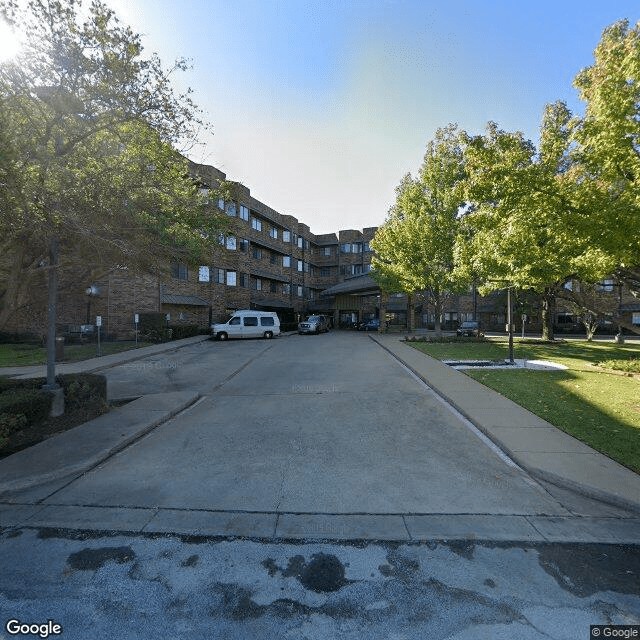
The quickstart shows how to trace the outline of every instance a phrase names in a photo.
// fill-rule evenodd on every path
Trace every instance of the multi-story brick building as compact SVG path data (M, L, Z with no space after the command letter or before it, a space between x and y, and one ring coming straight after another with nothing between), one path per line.
M291 327L303 316L316 312L328 315L335 326L348 326L355 322L381 316L381 307L387 321L400 326L407 324L407 297L398 293L381 299L381 292L369 275L372 254L370 245L377 227L316 235L294 216L281 214L253 197L248 187L232 182L233 197L214 202L228 223L226 232L212 242L211 260L201 265L172 264L168 275L134 275L125 269L116 269L96 281L77 282L77 272L73 286L61 287L58 315L60 332L84 324L92 325L100 315L104 334L120 337L130 335L134 329L134 316L151 312L162 314L169 325L197 325L204 329L213 321L222 321L236 309L249 308L277 311L285 328ZM464 295L452 295L445 300L442 327L454 330L461 321L479 318L486 330L503 330L506 320L506 294L500 291L483 297L471 289ZM44 332L46 308L46 291L43 285L37 291L37 298L14 319L13 329L20 331ZM631 322L640 325L640 306L637 299L611 281L602 284L602 295L617 299L617 306ZM539 331L541 318L538 301L533 296L521 297L515 307L514 321L519 325L526 314L528 331ZM214 190L227 176L212 166L191 164L192 173L204 189ZM432 327L436 318L428 298L417 294L414 298L416 327ZM569 306L559 303L554 320L558 329L572 328L580 318ZM86 293L93 284L96 295Z

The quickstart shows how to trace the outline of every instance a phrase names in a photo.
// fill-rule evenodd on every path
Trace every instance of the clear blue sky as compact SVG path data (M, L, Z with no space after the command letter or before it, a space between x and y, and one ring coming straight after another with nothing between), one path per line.
M522 131L537 144L540 119L545 104L562 98L576 112L583 110L571 81L580 69L591 64L603 28L619 19L640 20L639 1L613 0L458 1L444 0L107 0L124 22L143 34L146 50L158 52L166 66L177 57L191 58L195 68L181 79L195 90L195 101L204 108L215 132L190 154L193 160L216 166L251 189L252 195L281 213L294 215L318 233L380 225L394 199L394 189L406 171L417 172L427 144L438 127L454 122L471 133L481 133L489 119L505 129Z

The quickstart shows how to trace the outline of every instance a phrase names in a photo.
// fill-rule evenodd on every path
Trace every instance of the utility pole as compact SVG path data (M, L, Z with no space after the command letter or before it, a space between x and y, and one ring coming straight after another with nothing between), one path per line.
M48 326L47 349L47 381L43 388L53 394L53 400L51 412L52 417L58 416L64 414L64 393L63 388L58 385L56 380L56 310L58 279L58 256L59 250L58 239L55 235L50 238L49 245L48 300Z
M507 288L507 315L509 342L509 360L510 364L514 364L513 336L512 308L511 297L511 288L509 285Z

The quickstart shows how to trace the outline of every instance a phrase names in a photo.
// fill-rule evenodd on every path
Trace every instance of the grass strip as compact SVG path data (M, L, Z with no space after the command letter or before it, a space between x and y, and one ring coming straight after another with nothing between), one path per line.
M9 367L35 365L42 365L47 363L47 355L46 348L37 345L21 344L0 344L0 367ZM64 346L64 359L60 362L77 362L96 357L97 351L97 344L72 344ZM137 348L135 341L125 342L106 342L101 344L102 355L109 355ZM138 342L138 348L148 346L153 343L143 342Z
M640 355L640 344L631 342L624 345L607 342L570 341L557 344L538 344L527 342L515 345L515 357L533 360L545 360L563 364L569 368L563 371L543 371L524 369L465 369L464 373L505 396L557 427L636 472L640 474L640 377L603 368L608 361L633 360ZM493 360L508 357L508 347L505 341L495 340L487 342L439 344L409 343L416 348L440 360Z

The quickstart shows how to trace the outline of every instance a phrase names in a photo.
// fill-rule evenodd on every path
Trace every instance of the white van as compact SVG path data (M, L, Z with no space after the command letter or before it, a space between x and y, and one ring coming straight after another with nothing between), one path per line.
M280 334L280 322L277 314L273 312L250 310L237 310L225 324L212 324L211 329L212 337L221 340L226 340L232 338L252 338L261 337L269 339Z

